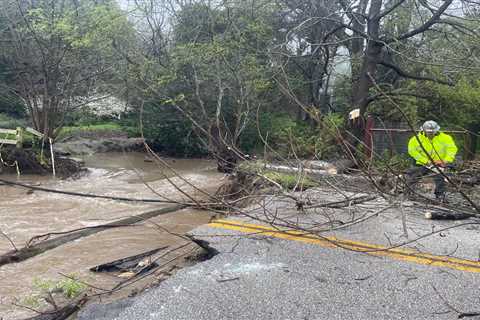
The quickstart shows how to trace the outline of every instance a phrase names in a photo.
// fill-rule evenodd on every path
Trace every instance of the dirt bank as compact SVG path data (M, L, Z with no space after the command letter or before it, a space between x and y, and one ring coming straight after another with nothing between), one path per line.
M54 166L58 177L64 178L81 175L86 171L82 161L78 159L84 156L100 153L141 151L143 148L143 139L139 138L128 138L127 135L120 132L81 132L63 139L53 144L54 154L54 161L52 161L48 143L43 152L32 148L19 149L14 147L8 146L2 147L0 160L0 173L13 174L17 173L22 174L36 174L43 175L52 174Z
M64 156L77 155L84 155L109 152L121 152L140 151L143 147L143 139L139 138L118 137L98 137L86 138L82 137L76 138L72 138L68 140L60 142L54 144L54 149L56 153Z
M54 162L51 161L50 153L46 153L42 156L40 152L32 149L20 149L12 147L14 148L5 148L1 150L0 173L11 174L34 174L43 175L52 174L53 170L53 162L55 165L56 176L63 178L80 175L86 171L81 162L70 158L57 155L54 156Z

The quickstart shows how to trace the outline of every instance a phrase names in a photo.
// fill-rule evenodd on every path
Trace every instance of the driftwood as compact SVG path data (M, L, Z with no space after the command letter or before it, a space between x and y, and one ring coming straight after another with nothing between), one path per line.
M12 263L17 263L28 259L42 253L67 243L88 236L113 228L130 225L144 221L160 215L171 213L186 208L186 205L175 205L175 206L164 208L143 213L139 215L130 217L106 224L94 227L81 229L77 230L55 238L46 240L17 250L13 250L0 256L0 266Z

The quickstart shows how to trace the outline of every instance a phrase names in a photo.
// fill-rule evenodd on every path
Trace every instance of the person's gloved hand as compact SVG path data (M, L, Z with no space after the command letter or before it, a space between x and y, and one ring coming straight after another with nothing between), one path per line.
M444 161L440 160L436 160L435 162L434 160L434 164L439 167L443 167L442 168L446 166L446 163Z

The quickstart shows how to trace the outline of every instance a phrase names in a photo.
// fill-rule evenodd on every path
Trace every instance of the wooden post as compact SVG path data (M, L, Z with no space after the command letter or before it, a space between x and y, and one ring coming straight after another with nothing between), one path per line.
M49 138L49 140L51 156L52 170L54 178L56 175L55 164L53 148L53 142L52 138Z
M23 129L21 127L17 127L16 130L16 141L17 139L16 147L21 149L23 146Z

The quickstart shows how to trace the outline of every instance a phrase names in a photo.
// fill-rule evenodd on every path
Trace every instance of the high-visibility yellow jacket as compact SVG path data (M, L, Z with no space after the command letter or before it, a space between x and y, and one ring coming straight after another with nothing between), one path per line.
M441 132L434 136L431 140L421 131L417 136L413 136L409 141L408 146L408 154L415 159L418 165L426 165L431 162L425 151L429 154L434 161L438 161L440 160L446 163L450 163L454 161L458 149L453 139L450 135Z

